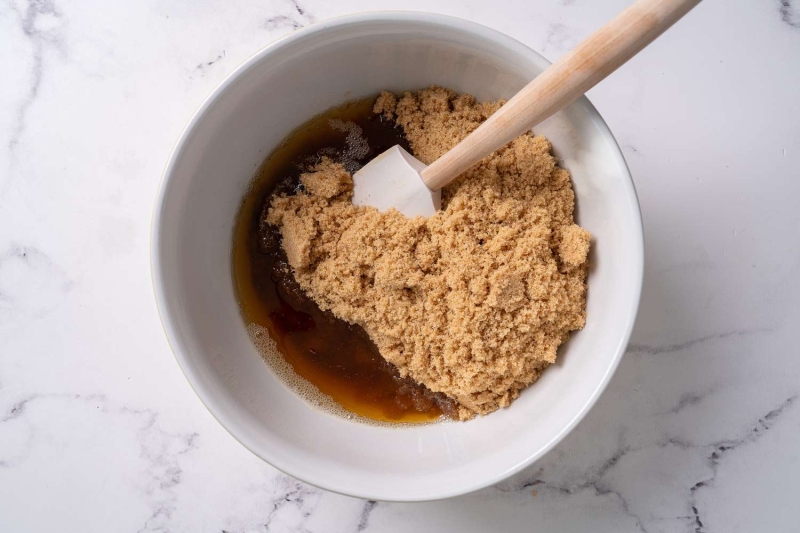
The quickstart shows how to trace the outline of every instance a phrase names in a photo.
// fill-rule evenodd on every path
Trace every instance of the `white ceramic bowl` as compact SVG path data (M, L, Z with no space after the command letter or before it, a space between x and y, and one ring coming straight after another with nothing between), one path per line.
M586 325L561 351L557 362L509 408L466 423L445 423L409 428L386 428L358 424L312 408L274 376L250 343L237 304L231 277L232 228L240 203L257 166L285 136L314 115L346 101L374 95L383 89L402 91L437 84L473 94L480 99L508 98L550 64L524 45L491 29L455 18L412 12L379 12L328 20L298 31L264 48L235 71L205 102L184 131L170 159L157 200L152 229L152 273L158 307L169 342L184 373L205 405L227 430L250 450L282 471L325 489L369 499L412 501L446 498L491 485L533 463L566 435L594 404L620 362L636 315L643 271L642 227L637 198L628 169L613 136L593 106L584 97L536 129L550 138L563 165L571 172L577 198L579 223L594 233Z

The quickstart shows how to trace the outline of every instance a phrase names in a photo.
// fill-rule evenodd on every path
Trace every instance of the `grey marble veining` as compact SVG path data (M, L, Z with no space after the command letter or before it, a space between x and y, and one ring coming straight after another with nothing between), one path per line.
M12 154L25 128L27 112L33 104L38 96L43 74L45 48L51 48L59 52L63 55L64 49L60 28L62 15L52 1L46 0L28 2L24 7L10 3L11 11L18 17L20 29L27 40L32 51L30 61L30 79L25 95L18 104L15 110L15 117L8 143L8 149Z
M782 21L793 28L800 28L800 12L799 14L792 0L780 0L780 13Z
M800 359L794 330L800 315L800 213L795 206L800 190L800 70L800 8L794 0L703 2L691 15L589 95L615 133L634 175L646 225L646 272L640 311L627 354L599 403L565 440L529 469L496 486L446 501L412 504L366 501L330 493L284 475L250 454L207 413L184 380L165 341L150 292L148 254L150 213L163 165L184 124L210 91L255 50L292 30L337 15L374 9L416 9L460 16L502 30L554 60L627 5L627 1L548 0L531 4L409 0L402 5L352 0L336 3L306 0L175 2L78 2L74 0L12 0L0 5L0 36L4 81L0 86L0 284L0 522L8 531L255 532L557 531L726 533L730 531L795 532L800 426Z
M269 17L264 24L265 28L272 30L278 30L286 28L295 29L302 27L314 22L314 17L295 0L290 0L287 14L280 14Z
M757 328L755 329L733 330L715 334L710 334L680 342L666 345L650 345L638 343L630 343L627 350L628 353L640 353L656 355L681 351L689 349L697 345L731 337L740 337L772 332L770 328Z

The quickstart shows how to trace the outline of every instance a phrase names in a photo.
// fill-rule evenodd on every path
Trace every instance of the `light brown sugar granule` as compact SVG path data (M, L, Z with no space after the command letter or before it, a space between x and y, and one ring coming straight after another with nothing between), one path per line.
M569 332L584 327L589 233L573 223L574 196L568 172L556 166L547 138L526 133L472 167L443 191L443 210L428 218L407 218L394 210L384 212L351 203L352 179L341 166L326 159L300 178L306 190L296 195L274 197L266 221L281 228L282 242L298 283L319 306L344 320L364 327L384 357L401 372L460 403L460 418L467 419L508 405L556 359L557 347L569 337ZM399 96L383 93L374 110L401 126L415 155L428 164L460 141L499 107L502 103L477 103L473 97L437 87Z

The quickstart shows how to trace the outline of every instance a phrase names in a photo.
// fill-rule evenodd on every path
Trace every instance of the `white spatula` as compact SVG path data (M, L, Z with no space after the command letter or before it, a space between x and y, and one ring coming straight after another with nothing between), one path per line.
M395 146L374 159L354 175L354 204L374 206L380 210L395 208L407 216L430 216L440 208L440 190L463 172L483 158L574 101L646 46L700 2L700 0L639 0L534 79L465 139L427 167L399 146Z

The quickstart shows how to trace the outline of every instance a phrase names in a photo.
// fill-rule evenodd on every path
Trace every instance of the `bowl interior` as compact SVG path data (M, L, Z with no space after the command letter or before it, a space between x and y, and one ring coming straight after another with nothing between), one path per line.
M466 423L447 423L408 428L385 428L358 424L314 409L275 377L250 343L236 301L231 275L232 230L237 211L257 166L289 132L325 109L384 90L402 91L439 84L486 99L508 98L549 65L540 55L495 31L457 19L412 13L382 13L331 20L295 33L257 54L235 73L209 99L182 136L167 170L155 214L153 236L153 270L156 295L167 335L186 376L209 409L232 434L255 453L287 473L324 488L366 498L396 500L434 499L467 492L497 481L535 460L567 433L595 401L619 361L636 314L642 273L642 236L639 209L630 176L615 141L594 108L583 98L536 129L550 138L562 165L570 171L577 197L579 223L594 234L587 325L560 350L559 360L509 408Z

